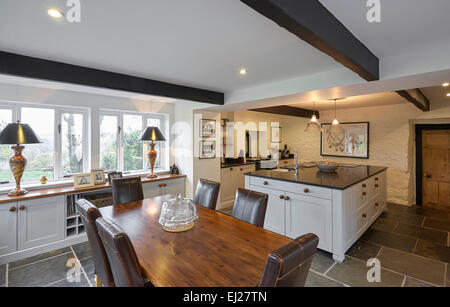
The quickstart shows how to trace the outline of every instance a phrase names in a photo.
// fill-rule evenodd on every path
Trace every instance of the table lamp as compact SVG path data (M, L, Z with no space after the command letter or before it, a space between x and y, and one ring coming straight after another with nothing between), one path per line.
M22 195L27 193L28 191L20 188L20 183L27 161L25 157L22 154L24 147L19 144L26 144L43 143L40 139L28 124L21 124L18 120L17 123L10 123L1 131L0 136L0 144L17 144L11 147L14 152L14 156L10 157L9 164L13 174L16 182L16 188L10 191L7 195L13 196Z
M155 178L158 176L154 174L154 165L156 161L157 153L157 152L154 148L156 144L153 142L158 141L166 141L166 140L158 127L154 127L148 126L140 136L140 140L145 141L151 141L150 145L151 149L149 150L148 155L149 160L151 169L151 174L148 175L147 178Z

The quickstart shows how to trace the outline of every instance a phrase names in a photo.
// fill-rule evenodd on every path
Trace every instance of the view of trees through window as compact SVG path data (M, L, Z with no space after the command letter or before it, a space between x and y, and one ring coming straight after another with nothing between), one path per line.
M63 176L70 176L74 174L83 172L83 114L63 113L62 116L61 130L62 142L62 156Z
M11 173L9 165L9 159L12 155L11 146L9 145L0 145L0 182L10 181L11 177ZM12 110L6 109L0 109L0 130L6 127L7 124L12 122Z

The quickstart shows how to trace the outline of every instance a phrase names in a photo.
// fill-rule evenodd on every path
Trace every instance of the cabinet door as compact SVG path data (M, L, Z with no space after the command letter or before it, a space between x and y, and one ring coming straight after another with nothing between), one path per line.
M286 193L285 199L286 205L286 236L287 236L293 239L308 233L315 233L319 238L319 248L329 251L332 251L332 201L324 199L312 197L291 193Z
M162 189L159 186L159 182L152 182L148 183L144 183L143 186L143 190L144 198L151 198L156 197L162 195L161 192Z
M226 203L233 200L235 195L235 189L236 185L234 181L234 175L237 171L233 168L228 168L230 169L222 169L221 174L221 179L222 183L220 188L221 190L221 199L222 203Z
M17 203L13 202L0 205L0 255L6 254L17 250Z
M21 250L64 239L64 196L56 196L18 202L18 249Z
M165 184L164 189L164 195L169 194L173 195L180 194L183 196L185 196L185 182L184 178L180 179L176 179L165 181L162 183Z
M257 192L264 193L268 195L268 201L265 218L264 224L264 228L271 231L285 236L285 211L286 210L284 198L286 194L282 191L278 191L257 186L250 186L250 189Z

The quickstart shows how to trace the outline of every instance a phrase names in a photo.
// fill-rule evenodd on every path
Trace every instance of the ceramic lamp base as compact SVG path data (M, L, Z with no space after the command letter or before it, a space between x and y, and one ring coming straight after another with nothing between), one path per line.
M151 174L147 175L147 178L157 178L158 176L154 174Z
M23 195L27 193L28 193L28 191L24 189L18 189L20 190L14 189L12 190L7 194L10 196L16 196Z

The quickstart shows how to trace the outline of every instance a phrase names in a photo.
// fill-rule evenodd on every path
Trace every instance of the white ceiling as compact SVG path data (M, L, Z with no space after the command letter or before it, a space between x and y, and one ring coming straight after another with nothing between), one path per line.
M139 76L215 90L228 91L300 75L306 75L339 68L340 64L276 25L237 0L135 0L131 1L115 0L81 0L81 23L68 23L65 19L54 20L45 13L49 6L67 10L64 0L1 0L0 19L0 49L7 51ZM244 77L239 75L239 67L247 67L250 73Z

